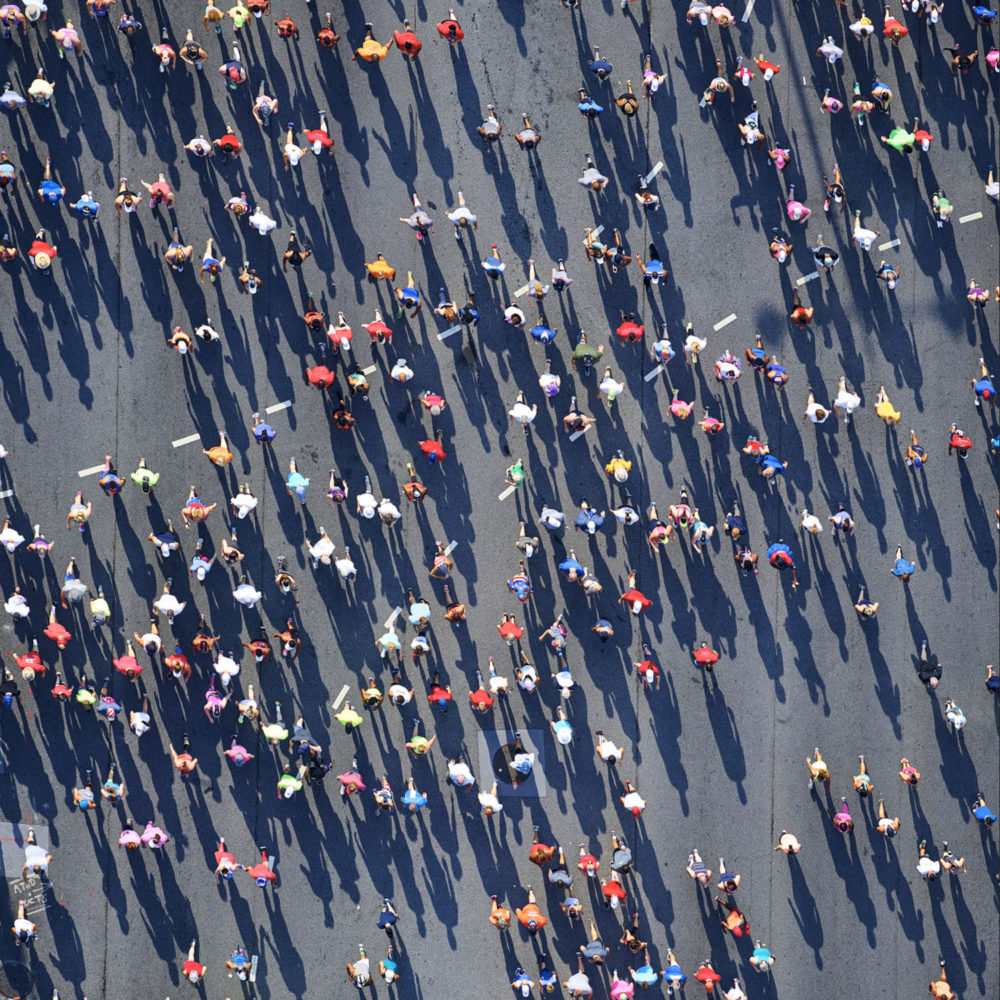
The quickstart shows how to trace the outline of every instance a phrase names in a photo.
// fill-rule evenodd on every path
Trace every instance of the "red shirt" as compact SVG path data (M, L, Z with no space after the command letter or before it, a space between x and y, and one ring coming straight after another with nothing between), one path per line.
M648 659L645 659L640 662L638 668L641 674L645 676L647 672L652 671L654 678L658 677L660 672L654 662Z
M419 443L419 447L431 462L438 462L442 461L446 458L446 454L440 443L436 440L426 440Z
M32 244L28 255L33 258L37 253L45 253L51 258L57 257L57 249L43 240L35 239Z
M331 137L321 129L305 130L305 137L311 145L319 143L322 148L327 148L333 145L333 141Z
M719 653L709 647L705 646L696 650L693 655L696 662L702 665L711 664L715 664L719 659Z
M620 901L624 901L626 897L626 893L621 884L617 880L613 880L606 883L602 886L602 891L606 898L610 899L615 896Z
M524 630L513 622L508 621L498 626L498 630L501 636L508 640L521 638L523 634Z
M201 964L193 960L189 960L184 963L183 968L184 976L194 983L201 979L205 971L205 967Z
M141 674L143 668L135 658L129 655L125 655L113 660L113 664L119 672L125 675L130 671L135 675Z
M397 47L403 52L408 55L417 56L422 48L422 44L413 31L397 31L394 32L394 37Z
M638 324L630 320L624 320L616 331L619 338L623 341L636 341L642 338L644 334L644 326Z
M457 21L453 19L448 19L437 24L437 29L441 36L451 41L461 41L465 36Z
M639 603L642 609L649 608L653 603L641 592L633 587L622 595L621 601L627 604L631 607L634 603Z
M43 632L46 636L56 642L60 649L64 649L71 638L70 632L58 622L51 622Z
M219 146L223 151L232 154L236 154L240 152L242 148L240 141L234 134L230 133L224 135L218 140Z
M433 685L430 693L427 697L430 702L433 703L443 700L449 703L452 699L452 693L446 688L436 684Z
M483 705L487 708L491 708L495 700L485 689L481 688L473 692L470 692L469 697L471 703L478 708ZM432 693L431 700L436 700Z
M306 375L310 384L319 388L324 389L328 388L335 380L335 375L324 365L319 365L306 370Z

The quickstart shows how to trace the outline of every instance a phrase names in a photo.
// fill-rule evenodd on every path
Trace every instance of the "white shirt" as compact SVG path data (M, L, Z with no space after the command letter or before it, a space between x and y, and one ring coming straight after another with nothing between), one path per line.
M499 676L491 676L489 683L490 690L493 695L506 692L509 686L507 677Z
M529 407L526 403L518 401L509 412L509 416L516 421L526 425L531 423L534 419L537 413L537 405Z
M261 235L265 235L277 227L277 222L273 219L267 216L257 207L248 220L250 225L258 231Z
M334 552L335 547L328 535L324 534L319 537L315 543L308 546L310 554L314 560L318 562L323 559L328 559L330 555Z
M239 493L231 498L231 502L237 513L238 518L243 519L251 512L255 509L258 504L257 498L247 493Z
M387 693L391 701L395 703L408 704L412 697L411 691L402 684L392 684L389 688Z
M467 207L463 205L448 213L447 214L448 219L453 222L456 226L460 225L463 218L469 224L476 224L477 218Z
M403 382L411 380L414 376L413 370L409 367L404 359L399 359L394 365L390 374L392 379Z
M637 808L641 811L645 809L646 803L636 791L632 791L625 796L623 804L630 812L633 808Z
M220 654L215 663L215 670L220 676L224 685L228 685L231 678L239 674L240 668L239 664L230 656L226 654Z
M29 616L30 612L30 607L26 598L20 594L14 594L4 605L6 611L15 618L25 618Z
M6 527L0 534L0 542L11 554L24 540L24 536L20 534L12 528Z
M398 509L392 502L384 498L379 502L377 510L380 518L391 518L392 524L400 519L401 515Z
M521 667L518 682L522 689L529 692L534 691L538 682L538 677L536 669L531 665L525 665Z
M356 566L349 557L345 556L335 560L335 566L340 573L343 579L347 580L356 575Z
M823 526L816 515L804 512L799 526L815 535L823 532Z
M180 602L173 594L167 593L161 595L159 599L153 605L158 612L170 615L175 615L180 613L186 606L186 602Z
M603 761L615 760L616 762L623 758L623 750L615 745L612 741L605 739L598 745L597 750Z
M131 727L137 736L141 736L150 729L150 717L148 713L142 712L136 712L132 714L131 723Z
M870 250L872 243L878 234L871 230L859 226L854 230L853 237L856 243L863 249L867 251Z
M920 858L916 867L917 871L925 879L930 875L936 875L940 873L941 866L939 861L933 860L926 856Z
M842 390L838 394L834 402L835 407L841 408L848 414L852 413L860 404L860 396L856 393L850 392L846 390Z
M252 607L262 598L262 593L248 583L242 583L233 592L234 598L240 603L248 607Z
M815 402L808 404L806 411L806 416L814 423L818 424L824 422L829 417L829 412L826 408Z
M210 143L204 138L199 136L190 143L192 154L200 156L206 156L210 153L212 148Z
M361 516L367 519L373 518L376 514L377 506L374 496L369 492L358 495L357 502Z
M481 792L478 795L479 802L483 810L490 809L495 813L502 811L503 807L500 803L496 796L491 793Z
M544 508L540 517L540 523L550 530L556 530L562 527L565 523L565 515L561 512L551 508Z
M48 851L36 844L26 844L24 849L25 851L25 860L26 864L29 868L33 868L37 865L43 872L47 872L48 868Z
M453 764L449 763L448 767L449 775L453 783L459 786L470 786L475 783L475 779L467 763L461 761Z
M204 579L204 577L211 568L212 563L204 558L201 554L196 554L190 566L190 572L199 579Z
M196 336L207 342L220 340L219 335L211 325L206 323L201 325L194 331Z
M289 164L295 167L300 162L301 156L301 148L294 143L287 143L284 148Z

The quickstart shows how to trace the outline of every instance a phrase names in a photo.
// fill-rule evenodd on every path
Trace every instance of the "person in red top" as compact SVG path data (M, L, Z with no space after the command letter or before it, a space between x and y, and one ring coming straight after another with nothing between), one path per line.
M715 985L720 981L721 977L713 968L709 960L702 962L694 976L695 979L703 984L709 997L714 996Z
M303 320L309 330L319 335L324 330L325 324L325 319L324 314L316 309L314 299L312 293L307 293L306 309L303 316Z
M213 140L213 145L221 152L230 157L234 158L239 155L242 150L242 144L235 134L233 127L230 123L226 123L224 133L220 138Z
M528 894L528 903L522 908L518 908L514 911L522 925L533 935L546 926L548 922L547 918L542 914L536 903L536 899L533 891L529 889Z
M889 4L885 5L885 18L883 30L884 37L891 38L894 46L898 46L901 39L908 35L909 31L907 27L890 14Z
M581 844L578 860L578 869L583 872L590 878L596 878L600 867L600 863L594 855L586 852L584 846Z
M150 195L150 208L153 209L160 205L164 205L169 208L173 207L175 199L174 195L166 180L165 176L161 171L157 181L151 184L140 180L141 186L145 188Z
M285 17L274 22L280 38L293 38L297 41L299 38L300 32L290 15L286 13Z
M519 640L523 635L524 629L518 626L514 615L504 613L497 627L501 636L507 641L508 645L513 645L514 641Z
M408 499L415 503L422 501L427 493L427 488L419 480L411 463L407 462L406 467L410 474L410 478L403 486L404 492Z
M469 693L469 699L474 709L479 713L484 714L490 710L494 703L494 699L484 687L481 672L477 670L477 680L478 686L476 690Z
M21 670L22 678L26 680L31 680L38 675L44 676L46 668L42 661L38 652L38 645L37 640L33 640L32 648L26 653L20 656L13 653L10 654L15 660L19 669Z
M164 657L164 664L176 680L183 680L186 684L189 680L191 675L191 667L187 658L183 653L181 647L177 646L174 652Z
M453 8L449 8L448 17L441 22L437 24L437 30L441 38L446 39L449 43L453 45L463 40L465 36L459 24L455 18L455 12Z
M305 370L305 379L307 383L312 385L321 390L328 389L336 380L335 374L329 369L325 363L325 354L320 357L320 363L315 366Z
M634 662L633 665L638 671L644 686L654 686L658 689L660 682L660 670L652 659L648 646L644 644L643 649L644 658L640 661Z
M327 149L332 156L334 142L330 136L325 111L319 111L320 123L319 128L306 130L304 134L312 150L317 157L322 153L323 149Z
M438 430L434 439L428 439L418 442L418 445L431 464L435 464L443 461L447 456L440 442L443 435L442 431Z
M435 702L442 712L446 712L452 700L452 693L450 685L441 686L439 672L436 671L432 680L431 688L427 698L433 708Z
M627 315L623 312L622 315L622 321L616 331L617 335L622 343L636 343L640 341L644 334L644 326L635 322L635 314L631 313Z
M331 325L327 331L327 337L333 345L334 351L339 351L340 347L343 346L348 349L353 336L352 328L348 325L344 316L343 312L339 312L337 326Z
M633 614L637 615L652 606L652 603L642 592L635 588L636 574L634 570L629 573L628 580L628 589L623 593L619 599L619 603L624 603L631 608Z
M615 908L624 903L627 895L618 872L613 871L611 875L610 879L602 879L601 887L605 901L605 905L611 908Z
M220 875L226 879L231 879L234 871L238 866L234 855L226 849L224 838L220 838L219 847L214 856L217 864L215 871L217 882Z
M203 978L207 970L205 966L195 960L194 956L196 948L196 940L192 940L188 953L187 961L183 963L183 976L193 984L197 985Z
M363 328L368 332L372 341L380 344L385 343L391 343L392 334L392 330L383 320L380 310L376 307L373 321L367 324L362 324Z
M45 238L46 230L40 229L36 234L28 253L29 258L36 269L43 270L50 268L52 260L58 255L56 246L49 244Z
M185 733L183 740L182 749L182 753L178 754L171 743L167 745L174 765L178 770L182 777L186 777L193 772L197 765L199 759L193 758L190 752L190 740Z
M53 697L60 701L65 702L69 700L73 693L73 687L65 684L62 679L61 674L57 671L55 682L51 692Z
M711 672L714 666L718 661L720 657L719 653L709 646L707 642L704 642L694 651L693 656L696 663L704 668L707 672Z
M252 867L241 866L254 880L258 887L264 889L269 884L275 881L277 877L273 871L267 857L265 848L261 847L261 861Z
M126 645L126 652L123 656L113 659L113 663L117 671L129 680L135 682L144 669L135 658L135 651L132 643L130 639Z
M762 54L755 59L759 70L763 75L765 81L770 81L776 74L780 72L780 66L772 63L764 59Z
M422 48L422 44L414 33L408 20L404 19L402 31L398 30L394 32L394 39L397 46L404 56L408 56L415 61L419 53Z
M529 860L535 864L542 868L554 857L558 849L557 847L547 845L541 842L539 836L539 829L537 825L533 827L533 840L529 850ZM529 902L534 901L529 898ZM520 911L518 913L520 917Z
M963 430L959 428L953 423L951 427L948 445L948 453L950 457L956 449L960 458L967 458L969 452L972 447L973 443Z
M70 632L56 620L56 609L54 604L50 609L49 624L45 629L43 634L55 642L60 650L64 650L72 637Z
M317 33L317 40L323 47L332 48L339 42L341 36L335 32L331 12L326 12L326 26Z
M721 910L725 911L725 917L721 922L724 929L732 933L734 937L738 938L749 935L751 926L736 904L730 899L725 900L717 896L717 902Z

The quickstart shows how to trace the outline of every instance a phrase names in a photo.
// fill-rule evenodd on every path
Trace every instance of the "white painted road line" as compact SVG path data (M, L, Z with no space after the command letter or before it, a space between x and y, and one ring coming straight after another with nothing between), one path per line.
M192 443L201 439L199 434L194 434L189 436L172 441L172 447L177 448Z
M878 246L878 250L882 251L893 248L899 246L901 241L898 239L896 239L885 243Z
M258 968L259 956L256 954L252 956L251 964L251 968L249 976L249 981L256 984Z
M663 370L663 365L658 365L650 371L644 378L644 382L649 382L656 378Z
M569 441L574 441L581 437L592 425L588 424L586 427L573 433L569 437Z
M350 689L350 685L344 684L337 697L332 704L333 709L337 709L343 701Z
M403 609L399 606L397 606L384 624L384 628L388 629L392 627L396 619Z
M594 229L591 233L591 237L595 238L599 236L604 230L603 224ZM581 241L585 247L587 242L587 240Z
M364 369L363 370L363 374L368 375L372 374L377 371L377 365L374 364Z
M796 283L800 286L806 283L819 277L819 273L820 272L816 271L808 275L798 278Z
M506 488L502 493L498 495L498 500L502 501L509 497L516 491L516 487L512 485Z
M983 213L979 211L959 218L960 225L983 218Z
M265 408L265 414L271 414L292 407L292 400L287 400L280 403L274 404Z
M450 555L451 552L456 548L458 543L457 540L453 540L445 547L444 551L445 555Z
M0 499L5 499L10 497L14 495L14 489L8 489L0 492Z
M518 298L526 293L530 287L530 282L514 292L514 297Z
M442 340L458 332L462 329L461 324L458 324L439 334L437 339Z
M755 0L749 0L748 4L743 15L741 19L743 23L747 23L751 15L755 2Z
M713 330L717 332L737 319L737 315L733 313L728 316L714 325Z
M663 161L658 161L656 165L652 169L644 178L644 183L648 185L658 174L664 166ZM752 4L753 0L751 0Z
M96 474L104 470L104 463L100 465L78 471L78 476L81 478L85 478Z

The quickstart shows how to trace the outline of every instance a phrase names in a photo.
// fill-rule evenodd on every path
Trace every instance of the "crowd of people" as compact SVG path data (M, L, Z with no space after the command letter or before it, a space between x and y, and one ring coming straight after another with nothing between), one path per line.
M113 629L116 610L76 556L68 559L58 594L14 586L3 604L27 644L0 685L5 708L17 708L28 691L142 736L158 724L147 691L178 684L224 737L214 744L172 731L166 743L179 781L198 780L199 760L216 753L235 771L264 755L276 756L279 777L264 809L316 792L332 772L341 798L362 802L363 822L428 808L426 756L441 753L456 795L476 794L483 823L497 823L506 788L531 781L542 765L538 746L509 723L503 707L552 684L559 697L546 734L560 747L597 755L608 771L624 823L640 824L647 802L629 765L630 732L577 731L573 695L586 668L574 647L582 626L561 614L543 631L532 608L536 560L551 559L563 581L580 586L596 611L588 630L606 643L616 636L615 607L639 619L666 597L632 568L622 588L571 545L594 546L616 526L645 535L654 558L684 546L701 557L720 528L732 543L733 587L757 575L760 555L796 589L805 575L796 551L825 532L846 541L858 527L848 494L832 498L828 509L796 512L803 541L751 530L747 510L735 499L719 525L707 522L688 487L640 506L641 470L622 448L601 460L613 502L541 503L533 521L500 514L493 529L511 536L510 605L487 615L464 600L462 569L445 540L426 555L428 599L415 580L404 587L397 611L372 638L380 673L366 666L362 651L344 651L352 689L333 704L344 736L316 731L308 703L286 718L280 700L266 697L263 665L314 654L299 617L303 590L283 556L258 578L244 565L248 532L261 498L243 481L228 498L198 484L234 461L230 432L191 461L189 489L161 482L156 455L140 456L130 473L107 454L102 468L67 502L66 531L83 534L114 505L130 511L154 497L164 506L163 524L146 537L160 592L146 622L130 624L112 659L73 677L58 665L60 652L81 641L80 629ZM533 943L551 921L568 921L583 942L558 958L539 947L538 971L515 964L510 985L521 996L563 989L568 996L625 998L660 981L669 995L685 986L682 963L709 994L745 1000L741 979L725 982L709 956L650 955L658 920L641 909L635 856L625 835L613 831L602 853L567 854L536 825L526 858L541 870L548 903L526 882L505 900L500 892L484 895L483 916L502 936L518 929ZM268 0L240 0L226 11L209 0L201 24L181 37L125 10L116 24L125 44L162 74L204 72L230 118L219 136L194 135L183 147L194 159L243 155L242 129L260 128L280 145L284 171L299 170L304 157L337 155L326 112L316 108L313 129L284 125L263 64L247 60L243 40L252 31L275 33L290 46L307 45L306 17L322 49L340 43L332 14L278 17ZM566 355L579 384L593 374L595 406L612 410L623 394L636 393L605 343L649 352L652 378L714 356L711 373L723 393L745 376L771 391L767 406L792 393L805 400L803 422L882 420L890 431L903 419L885 385L798 386L763 332L737 347L680 319L651 332L634 312L621 311L609 284L604 299L621 319L605 336L573 330ZM573 442L598 422L581 394L564 401L557 331L545 317L544 300L588 279L587 267L637 274L648 292L674 279L654 241L643 255L627 246L627 232L580 228L583 251L543 269L527 259L528 285L492 313L472 292L461 305L442 287L432 311L441 323L475 334L480 323L504 323L551 351L536 385L521 386L506 404L511 428L530 436L541 407L552 406L557 427ZM413 398L432 423L406 443L411 456L395 498L331 467L324 491L287 458L285 488L295 502L384 525L389 531L435 498L468 444L448 438L441 416L452 402L429 388ZM983 344L977 364L953 375L968 397L963 410L907 430L905 462L915 476L933 476L946 459L1000 448L995 412L994 344ZM351 435L377 370L354 359L355 327L338 307L336 321L308 294L301 319L314 340L302 369L305 383L328 396L332 427ZM757 103L781 72L782 51L721 58L700 100L706 115L740 104L731 144L762 152L779 175L795 178L793 152L765 136ZM880 777L878 795L864 755L854 776L838 761L836 798L828 764L818 747L806 757L808 787L845 837L864 821L889 841L905 828ZM740 875L720 857L716 874L693 848L684 867L727 934L745 945L736 959L740 976L769 975L777 960L764 929L744 913ZM38 0L0 6L0 19L9 45L33 31L47 56L70 61L83 57L88 35L119 18L113 0L85 0L82 29ZM117 845L127 852L163 851L173 838L153 817L132 819L119 763L110 758L106 772L83 769L72 792L71 808L86 814L106 803L121 817ZM665 85L654 54L642 54L642 77L608 98L614 67L596 48L576 107L587 124L606 114L632 119ZM373 306L371 322L352 321L376 348L392 347L394 333L419 314L426 299L419 276L395 269L391 250L365 263L369 281L391 286L396 315ZM222 571L232 573L234 609L253 610L270 594L283 601L283 621L240 637L239 647L214 631L199 590ZM62 204L101 227L101 191L68 191L51 156L40 178L23 176L15 152L0 151L0 189L13 198L21 181L48 208ZM453 708L510 730L495 774L476 773L473 760L438 737L434 720ZM373 714L395 709L404 715L411 774L402 788L358 759ZM362 990L377 976L390 986L406 974L394 927L407 916L385 897L375 919L389 946L374 968L364 945L345 962L347 977ZM431 637L439 627L491 636L493 627L508 648L511 666L436 663ZM865 45L877 30L898 48L923 17L933 32L942 8L935 0L916 0L896 17L887 5L881 27L861 9L844 45ZM106 195L119 215L172 209L181 194L160 170L154 180L122 178ZM352 44L352 60L419 59L424 42L407 19L391 34L371 23ZM0 262L47 272L59 266L60 246L50 227L2 235ZM862 126L877 108L891 116L893 90L878 77L839 96L834 83L817 100L824 115L846 111ZM198 282L236 279L241 293L259 294L263 268L248 255L234 268L233 249L207 236ZM7 81L0 103L12 116L45 114L75 79L42 66L23 96ZM265 892L277 891L273 844L239 860L220 837L214 857L216 879L248 878ZM16 565L52 559L54 527L6 517L0 540ZM351 549L320 526L302 552L317 575L332 567L348 589L360 573ZM737 443L745 472L775 488L796 471L772 443L751 435ZM977 4L969 14L983 28L984 54L959 46L931 73L1000 72L989 29L997 13ZM898 264L870 255L880 234L853 208L850 241L891 296L907 278ZM694 417L711 449L725 450L725 421L672 384L668 411L676 424ZM923 841L913 849L915 871L926 881L967 872L965 856ZM410 215L380 204L387 233L403 223L423 246L436 237L433 209L413 193ZM942 684L944 718L957 734L968 721L924 643L917 677L933 696ZM834 219L851 207L851 164L844 163L824 177L822 212ZM189 332L175 323L165 346L185 357L225 339L209 318ZM172 238L156 266L193 281L196 248L171 224ZM457 141L489 148L509 140L507 116L490 102L479 127ZM235 190L225 208L264 237L278 227L265 206ZM461 191L439 219L463 246L482 222ZM685 17L691 33L735 27L731 9L691 0ZM931 155L933 136L916 121L879 137L893 150ZM728 668L709 635L691 650L691 663L712 686ZM667 668L645 642L633 670L653 699ZM53 856L27 829L23 879L47 878ZM880 586L851 581L861 629L878 616ZM314 252L310 242L292 230L280 255L285 275L302 267ZM513 122L516 147L533 157L545 134L526 113ZM964 789L970 817L987 831L998 819L982 789ZM793 238L769 218L769 254L780 268L792 261ZM845 254L816 235L808 248L817 269L832 275ZM208 972L196 939L177 963L182 978L199 985ZM917 566L901 542L884 574L916 587ZM982 314L1000 293L971 279L966 302L948 308ZM516 458L496 485L523 494L532 476L531 460ZM643 213L656 213L669 197L655 193L655 169L632 192ZM440 42L460 47L467 38L454 9L430 30ZM257 411L247 432L273 454L283 433ZM799 283L788 306L794 329L812 325L816 314ZM257 966L241 943L224 962L228 975L255 979ZM611 181L585 153L579 184L597 197ZM12 931L17 943L30 946L39 933L21 899ZM940 187L925 205L939 228L950 225L954 206ZM508 265L495 242L479 265L498 288ZM385 371L396 386L415 382L417 372L397 353ZM788 221L804 225L813 213L787 181ZM620 940L602 936L595 904L620 917ZM793 866L804 845L784 828L775 846ZM943 961L927 992L940 1000L954 998ZM202 43L231 29L218 70ZM834 66L845 53L831 34L815 55ZM903 757L897 775L914 795L921 774ZM993 169L983 180L987 206L1000 196ZM259 671L242 683L243 647ZM211 530L229 510L230 523L214 547ZM989 664L984 685L995 698L1000 678ZM580 0L562 0L573 18L582 17ZM635 0L621 0L626 16L636 17ZM426 686L410 680L430 665Z

